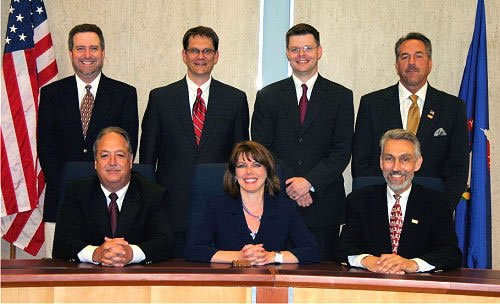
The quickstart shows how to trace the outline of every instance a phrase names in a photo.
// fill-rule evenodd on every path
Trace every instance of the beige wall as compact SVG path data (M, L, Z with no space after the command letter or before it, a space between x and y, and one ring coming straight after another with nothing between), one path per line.
M104 71L108 76L130 83L138 89L141 120L147 103L148 92L153 88L167 84L183 77L186 69L181 59L181 38L187 28L201 24L213 27L220 37L220 60L214 71L214 77L242 89L246 92L252 110L256 88L258 52L259 0L208 1L126 0L45 0L61 77L73 74L67 53L67 33L75 24L87 22L97 24L103 29L106 41L106 57ZM396 83L397 79L394 68L393 44L398 38L409 31L422 31L433 41L433 70L429 80L432 85L453 94L458 93L468 48L472 36L476 0L375 0L371 1L357 0L350 1L334 0L295 0L295 22L307 22L312 24L320 31L324 52L320 64L320 71L323 75L354 90L355 107L358 107L360 96L374 90ZM500 158L500 152L495 151L500 121L493 119L500 111L496 96L500 96L500 55L500 1L486 0L488 41L489 79L490 134L492 167L491 181L500 179L500 167L495 165ZM496 204L500 199L500 186L492 183L493 252L494 268L500 269L500 207ZM1 0L1 36L5 35L5 25L10 1ZM346 188L350 191L350 175L346 171ZM3 241L2 254L6 253Z

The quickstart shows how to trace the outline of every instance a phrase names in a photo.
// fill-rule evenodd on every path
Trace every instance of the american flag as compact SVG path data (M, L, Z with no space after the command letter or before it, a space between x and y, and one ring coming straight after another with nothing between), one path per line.
M1 228L2 238L33 255L37 255L44 241L44 232L42 218L45 183L38 159L36 144L36 126L40 88L44 85L56 80L58 72L46 11L42 0L11 0L3 58L1 89L1 193Z

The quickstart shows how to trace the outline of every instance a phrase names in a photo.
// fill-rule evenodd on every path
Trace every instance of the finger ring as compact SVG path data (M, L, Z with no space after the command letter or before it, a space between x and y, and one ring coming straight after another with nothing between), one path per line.
M294 195L291 196L294 200L295 196Z

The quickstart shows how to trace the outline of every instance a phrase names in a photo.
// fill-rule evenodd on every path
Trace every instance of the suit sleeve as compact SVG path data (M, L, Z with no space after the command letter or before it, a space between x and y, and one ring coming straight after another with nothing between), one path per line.
M457 109L450 141L450 154L445 164L443 175L449 199L453 207L456 207L463 193L466 189L469 167L468 139L465 103L457 98Z
M97 245L95 244L91 244L85 241L87 232L86 230L85 217L80 206L79 201L81 194L76 188L75 184L71 183L66 190L64 202L61 206L57 221L54 239L53 252L52 254L54 258L59 259L73 260L78 261L78 254L82 249L88 245Z
M364 95L361 99L357 115L353 142L352 153L351 172L353 178L364 176L371 176L373 171L378 170L378 163L376 164L372 163L372 157L373 145L378 143L372 143L374 137L373 130L373 125L371 125L369 103L369 102Z
M240 96L238 103L239 105L235 120L234 129L234 142L235 144L249 139L249 113L247 97L243 91Z
M41 166L45 175L47 181L60 175L61 168L60 167L60 163L58 159L57 150L54 121L54 105L53 105L55 98L51 92L45 87L41 89L39 112L38 111L37 140L37 150ZM55 181L51 181L53 184Z
M137 92L134 87L129 87L126 94L122 111L122 128L126 130L129 134L134 156L136 155L138 142L138 127L139 123L138 114L138 107Z
M140 150L140 163L151 164L156 167L158 157L160 141L160 128L159 115L157 105L158 100L155 95L153 90L152 92L151 90L148 103L143 119L142 124L142 128Z
M437 201L433 205L440 205L443 207L436 210L436 216L433 223L430 223L432 229L431 230L430 248L428 252L417 257L436 267L435 270L441 270L452 269L460 267L462 256L461 252L457 244L458 243L454 227L453 212L448 204L443 203L442 197L438 196Z
M167 195L166 191L162 191L158 197L152 197L151 200L153 202L151 208L148 210L148 214L146 226L146 235L143 242L137 244L144 253L146 257L145 262L147 263L154 262L171 258L173 246L173 233L168 219L167 206Z
M266 102L263 91L259 90L256 95L256 98L254 106L254 111L252 116L252 120L251 129L252 140L256 141L264 145L268 150L273 151L275 150L273 146L274 142L274 130L275 118L273 115L275 112L271 107L269 102Z
M348 91L342 95L334 98L341 98L339 109L334 122L334 132L330 140L330 146L327 153L304 177L312 184L316 191L320 192L334 184L342 175L350 160L351 155L354 121L354 112L352 91Z
M292 249L289 251L294 254L298 259L300 264L315 263L320 262L321 259L320 254L320 250L315 238L313 234L309 231L304 222L302 218L296 209L294 204L294 210L292 214L291 219L289 223L289 234L292 244Z

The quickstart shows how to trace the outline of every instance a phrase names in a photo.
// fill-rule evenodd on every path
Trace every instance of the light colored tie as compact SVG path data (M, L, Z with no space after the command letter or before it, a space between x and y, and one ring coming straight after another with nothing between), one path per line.
M417 103L418 97L417 95L411 95L410 98L412 101L412 103L409 109L407 119L407 126L406 130L411 132L416 135L417 133L418 128L420 119L420 112L419 107Z
M396 194L395 193L394 197L396 201L392 209L391 208L390 223L389 225L390 229L390 233L392 249L392 253L397 254L399 243L400 235L402 230L403 224L403 217L401 208L400 201L401 196Z
M91 116L92 116L92 111L94 104L94 97L90 90L91 90L91 85L85 85L86 93L83 98L80 108L81 119L83 134L84 138L86 138L88 128Z
M206 111L207 111L205 103L202 97L202 91L199 87L197 90L197 94L194 105L193 106L193 111L192 116L195 136L196 142L199 145L203 129Z

